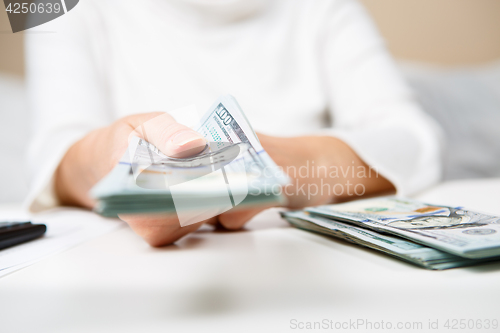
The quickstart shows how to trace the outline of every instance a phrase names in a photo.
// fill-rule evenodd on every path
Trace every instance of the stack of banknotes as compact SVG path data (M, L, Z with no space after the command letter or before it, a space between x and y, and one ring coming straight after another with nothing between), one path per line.
M395 197L381 197L354 201L347 203L321 206L308 208L302 211L285 212L281 215L293 225L302 229L340 238L353 243L379 251L426 268L439 270L472 265L500 259L500 217L471 211L460 207L451 207L428 204L414 200Z
M116 216L120 214L135 214L169 212L178 216L182 226L192 224L217 215L234 207L277 204L284 201L280 188L289 182L289 178L274 162L262 147L256 135L235 99L228 95L219 98L201 118L194 128L206 138L206 147L200 154L186 158L173 158L167 156L146 140L148 123L135 130L142 133L142 138L132 137L127 150L120 162L111 172L92 189L91 196L97 200L96 211L105 216Z

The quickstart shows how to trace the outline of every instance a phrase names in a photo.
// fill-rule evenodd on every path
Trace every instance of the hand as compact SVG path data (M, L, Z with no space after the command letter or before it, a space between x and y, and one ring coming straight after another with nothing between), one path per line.
M205 147L206 141L200 134L178 123L166 113L157 112L130 116L121 119L107 127L96 130L90 133L71 147L64 156L55 174L55 186L56 194L62 204L89 208L93 208L95 201L87 195L89 190L101 179L112 170L126 151L130 137L134 135L142 138L152 143L164 153L169 156L176 157L185 157L199 152ZM128 223L135 232L153 246L160 246L172 243L187 234L196 230L204 223L219 224L227 229L239 229L263 208L246 210L230 211L216 217L185 227L181 227L176 214L156 214L120 215L121 219Z
M55 174L55 190L61 204L92 208L96 203L88 194L89 190L115 166L126 151L130 137L134 135L148 140L166 154L173 157L185 157L199 152L205 148L206 141L200 134L178 123L169 114L157 112L129 116L121 119L107 127L95 130L73 145L64 156ZM184 235L197 229L201 223L181 228L176 216L167 214L149 214L145 215L135 215L119 216L131 226L133 230L153 246L157 246L171 243Z
M335 202L339 202L381 193L391 193L395 191L394 186L374 169L364 163L350 147L342 141L333 137L303 137L281 138L259 134L259 139L263 147L271 157L291 178L291 184L282 189L283 193L287 199L287 208L296 209ZM219 216L218 221L223 226L230 229L239 229L250 219L268 207L261 208L239 211L230 211Z

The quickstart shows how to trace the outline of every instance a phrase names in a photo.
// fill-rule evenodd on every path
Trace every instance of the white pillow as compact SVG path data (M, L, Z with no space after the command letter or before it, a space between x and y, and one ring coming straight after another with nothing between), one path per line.
M402 64L401 69L414 90L417 97L424 109L440 123L447 137L447 146L444 155L444 179L451 179L486 177L500 177L500 62L488 66L465 69L452 69L448 70L413 64Z

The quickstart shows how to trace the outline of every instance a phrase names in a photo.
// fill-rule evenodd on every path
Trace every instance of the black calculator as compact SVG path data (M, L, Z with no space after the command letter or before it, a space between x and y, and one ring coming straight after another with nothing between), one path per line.
M46 225L42 224L34 224L28 221L29 222L0 222L0 250L9 247L32 240L41 236L46 232Z

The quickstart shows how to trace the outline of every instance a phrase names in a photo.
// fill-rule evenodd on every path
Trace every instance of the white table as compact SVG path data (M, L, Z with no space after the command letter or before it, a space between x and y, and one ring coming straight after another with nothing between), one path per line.
M289 227L272 209L256 217L243 232L222 232L200 231L183 239L175 245L159 249L150 248L128 228L123 228L85 243L0 279L0 332L241 332L336 331L328 329L307 330L293 329L298 323L317 322L344 326L359 320L371 321L373 327L359 325L356 331L387 331L374 328L391 323L394 332L398 323L408 327L404 332L428 331L429 320L437 321L442 332L447 319L469 320L500 319L500 263L442 271L429 271L369 250ZM500 214L500 179L453 182L440 185L417 197L429 202L445 204L461 204L473 209ZM449 330L457 332L493 332L500 330L484 329Z

